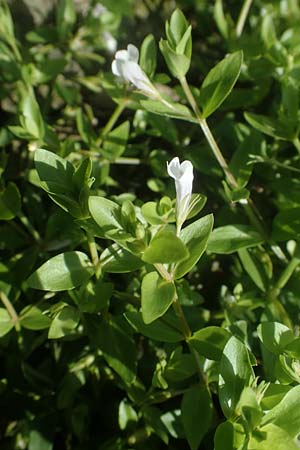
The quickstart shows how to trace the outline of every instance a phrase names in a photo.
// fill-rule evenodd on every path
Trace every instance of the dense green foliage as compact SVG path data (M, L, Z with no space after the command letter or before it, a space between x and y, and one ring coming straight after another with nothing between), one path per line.
M300 284L299 280L300 192L299 88L300 84L300 7L297 0L254 1L206 0L101 0L46 2L45 10L22 1L11 3L0 0L0 254L0 403L2 407L0 425L0 447L4 450L181 450L297 450L300 438ZM191 162L194 168L193 196L190 180L178 180L175 156ZM129 43L140 49L139 62L134 48L115 56L116 49L126 49ZM179 166L186 176L192 165Z

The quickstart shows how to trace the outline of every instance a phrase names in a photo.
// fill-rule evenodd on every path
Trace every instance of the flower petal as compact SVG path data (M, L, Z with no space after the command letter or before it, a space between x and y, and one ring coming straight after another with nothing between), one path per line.
M134 62L138 63L139 57L139 51L137 47L131 44L128 44L127 48L128 56L128 60Z
M125 61L129 60L129 55L127 50L120 50L116 52L115 56L115 60L120 60Z
M174 157L170 162L171 163L167 163L167 169L168 173L171 177L175 179L179 178L181 173L180 170L180 166L179 159L178 157Z

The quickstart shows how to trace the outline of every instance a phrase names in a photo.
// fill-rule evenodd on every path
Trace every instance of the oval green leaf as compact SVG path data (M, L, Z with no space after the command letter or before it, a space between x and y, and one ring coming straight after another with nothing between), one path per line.
M255 231L251 227L244 225L227 225L227 226L216 228L211 234L207 246L207 250L212 253L225 254L229 254L234 252L242 248L247 248L257 246L263 242L263 238Z
M193 347L202 355L209 359L219 361L221 358L223 350L226 344L230 337L230 333L223 328L215 326L210 326L197 331L193 335L189 341Z
M220 362L219 383L219 398L221 407L225 416L228 418L232 417L235 413L235 409L244 387L249 386L254 379L254 373L251 365L248 351L245 345L240 340L233 336L226 343Z
M164 280L159 276L157 272L150 272L144 276L142 281L141 292L142 312L142 316L145 324L149 324L160 317L166 312L173 301L176 293L176 290L174 284Z
M214 67L210 71L204 80L200 89L199 103L202 113L202 117L206 118L209 116L220 106L230 93L233 87L236 82L240 72L243 60L243 55L242 51L238 51L227 56Z
M183 427L191 450L197 450L204 436L209 429L211 423L213 408L211 397L209 391L203 386L198 385L198 386L193 387L186 392L183 397L181 406Z
M113 273L124 273L133 271L139 269L143 265L143 261L141 259L127 251L116 243L115 243L105 249L101 255L100 258L101 269L106 272Z
M164 229L157 233L151 241L149 245L145 251L142 258L146 262L151 264L160 263L172 263L180 261L185 259L190 255L186 247L183 243L182 240L177 237L174 232Z
M86 254L76 251L59 254L50 259L40 267L28 278L27 283L29 287L36 289L54 291L62 291L71 289L84 283L92 276L94 270L90 261Z
M200 258L204 252L206 248L208 240L212 230L213 224L213 216L214 215L210 214L199 219L186 227L181 231L180 236L181 241L185 244L189 252L189 257L186 259L178 263L175 270L175 275L176 279L183 277L187 273L193 268Z
M89 199L89 206L90 212L92 216L96 223L100 226L104 233L109 231L118 229L122 229L121 225L119 221L121 210L120 206L110 200L103 197L91 196Z

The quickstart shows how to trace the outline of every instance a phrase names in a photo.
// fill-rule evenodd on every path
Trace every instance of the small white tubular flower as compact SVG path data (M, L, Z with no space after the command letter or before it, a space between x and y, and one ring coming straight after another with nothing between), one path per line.
M176 196L176 213L177 227L179 230L186 219L189 213L189 209L192 192L192 187L194 175L193 174L193 167L192 163L188 160L184 161L180 164L178 156L171 160L171 162L167 164L167 170L169 175L175 180Z
M138 89L148 96L156 98L160 97L160 95L145 73L141 68L138 63L139 57L139 50L134 45L130 44L127 46L127 50L120 50L116 52L114 61L112 63L112 70L113 74L117 76L123 80L131 83Z

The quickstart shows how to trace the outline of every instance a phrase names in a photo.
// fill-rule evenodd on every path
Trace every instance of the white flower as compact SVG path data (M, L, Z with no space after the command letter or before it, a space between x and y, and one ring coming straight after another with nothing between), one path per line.
M139 50L134 45L130 44L127 46L127 50L120 50L116 52L114 60L112 64L112 70L113 74L119 77L124 81L132 83L136 88L140 90L145 94L151 97L158 98L160 97L160 95L145 73L141 68L138 63L139 57Z
M167 170L169 175L175 180L176 196L176 211L177 227L179 230L186 219L189 213L190 202L192 193L193 175L193 167L192 163L188 160L184 161L180 164L178 156L171 160L171 162L167 164Z

